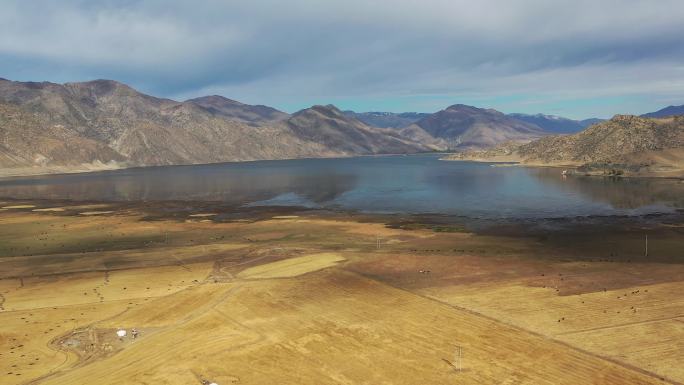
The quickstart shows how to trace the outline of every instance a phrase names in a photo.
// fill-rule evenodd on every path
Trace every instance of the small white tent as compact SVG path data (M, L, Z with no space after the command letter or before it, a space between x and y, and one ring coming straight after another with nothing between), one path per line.
M121 338L125 337L127 333L125 329L118 329L116 333L119 338Z

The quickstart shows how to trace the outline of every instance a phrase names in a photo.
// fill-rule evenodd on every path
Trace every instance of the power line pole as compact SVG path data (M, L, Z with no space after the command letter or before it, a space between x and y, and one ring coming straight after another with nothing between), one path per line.
M462 370L462 349L459 345L459 352L458 367L458 371L461 372Z

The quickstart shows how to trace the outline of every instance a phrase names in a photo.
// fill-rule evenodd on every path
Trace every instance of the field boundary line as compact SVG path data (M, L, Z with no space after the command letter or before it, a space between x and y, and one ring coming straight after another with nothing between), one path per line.
M578 334L600 330L611 329L643 324L663 322L672 320L676 321L683 322L682 320L678 320L678 318L684 317L684 314L676 315L677 316L659 318L641 321L637 321L631 322L608 326L604 326L592 328L571 331L554 334L554 336L562 336L569 335Z
M472 315L477 316L508 327L566 347L580 353L603 360L624 368L673 385L684 385L684 383L679 382L664 376L618 360L610 357L600 355L551 337L532 330L529 330L507 322L481 313L474 310L455 305L440 299L423 294L413 292L407 289L396 286L384 281L353 271L345 270L350 273L402 291L424 299L432 301Z

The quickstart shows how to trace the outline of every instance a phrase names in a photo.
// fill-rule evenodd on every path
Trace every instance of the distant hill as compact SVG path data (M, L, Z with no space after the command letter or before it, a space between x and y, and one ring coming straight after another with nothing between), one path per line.
M344 111L345 115L358 119L368 125L383 128L402 128L430 115L429 113L404 112L405 113L377 112L363 112L359 113L352 111Z
M247 160L337 156L378 153L415 152L429 149L422 145L398 136L396 132L370 127L335 110L334 117L320 112L301 112L292 116L265 106L252 106L215 96L181 102L145 95L124 84L109 80L60 84L0 80L0 167L6 175L9 169L22 169L17 173L58 172L140 166L207 163Z
M669 106L658 111L645 114L641 115L643 117L665 117L677 115L684 115L684 104L679 106Z
M684 116L677 116L666 118L647 118L628 115L617 115L611 119L592 126L576 134L563 136L548 136L526 144L518 145L504 145L492 150L475 152L453 156L452 159L468 159L492 161L500 160L520 162L533 165L555 165L578 166L589 172L616 172L633 174L656 173L670 173L674 175L684 175Z
M594 118L588 118L590 119L579 120L580 124L585 128L590 126L594 124L600 123L606 121L606 119Z
M404 138L395 131L390 129L371 127L359 120L349 116L332 105L322 106L318 105L300 111L294 114L287 120L287 124L296 135L348 154L410 153L430 150L426 146Z
M590 125L603 121L600 119L588 119L579 121L558 116L539 114L532 115L516 113L508 114L509 118L510 117L536 125L545 131L550 133L561 134L569 134L578 132Z
M493 109L485 109L458 104L430 115L405 128L404 130L411 130L416 133L423 131L436 139L443 140L449 149L460 150L489 148L505 142L527 142L548 135L539 126L513 118Z
M232 120L239 121L250 124L261 124L280 121L287 119L289 114L267 106L261 105L249 105L223 97L224 96L213 95L187 100L186 103L192 103L203 108L213 114Z

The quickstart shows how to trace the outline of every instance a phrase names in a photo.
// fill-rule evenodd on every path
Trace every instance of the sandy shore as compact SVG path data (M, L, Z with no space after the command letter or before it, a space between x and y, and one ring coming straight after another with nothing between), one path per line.
M4 384L145 383L200 384L203 379L223 384L289 383L307 384L374 383L410 384L489 383L566 384L674 384L684 382L684 300L680 297L684 286L684 219L675 215L642 223L612 219L549 230L506 224L474 232L456 219L436 216L375 216L286 208L253 208L245 210L212 203L115 203L48 201L11 201L0 215L0 370ZM120 327L130 332L121 340L114 333ZM129 334L134 327L140 332L135 340ZM645 250L645 235L649 236L648 256Z

